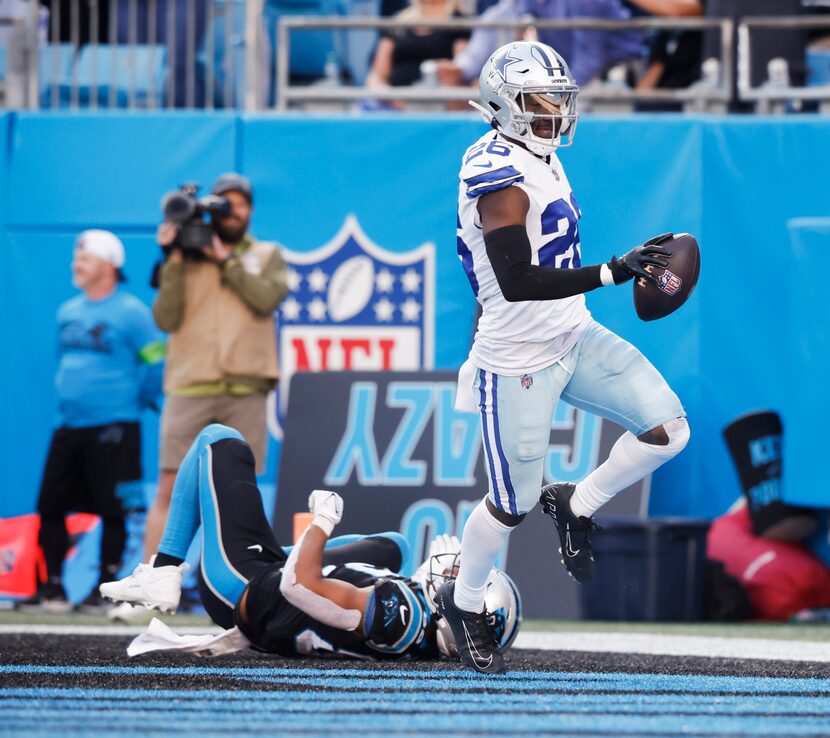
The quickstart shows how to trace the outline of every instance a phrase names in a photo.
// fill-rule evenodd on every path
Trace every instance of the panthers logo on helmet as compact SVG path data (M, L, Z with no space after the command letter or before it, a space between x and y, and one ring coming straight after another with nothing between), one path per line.
M504 608L500 608L492 612L487 611L487 620L494 637L498 643L501 643L504 637L506 631L507 621Z
M367 609L367 644L378 652L400 654L421 642L424 637L427 619L424 607L411 587L404 580L393 578L379 580L376 584Z
M383 608L383 621L384 627L389 627L397 616L400 602L398 596L395 594L386 599L382 599L381 603Z

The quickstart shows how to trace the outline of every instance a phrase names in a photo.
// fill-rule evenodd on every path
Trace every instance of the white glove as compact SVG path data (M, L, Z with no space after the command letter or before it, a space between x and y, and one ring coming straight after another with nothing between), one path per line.
M454 535L442 534L435 537L430 544L428 552L428 558L438 555L447 554L456 554L460 552L461 548L461 544L458 538Z
M452 556L460 552L461 546L459 539L455 535L441 534L433 539L430 544L426 560L417 569L412 578L415 581L425 586L430 573L430 563L433 556L446 555L446 560L440 563L448 565L452 562ZM441 575L446 575L451 574L449 570L442 572L433 572Z
M341 521L343 512L343 501L339 494L326 490L313 490L308 499L308 508L315 518L328 523L320 526L330 535L334 527Z

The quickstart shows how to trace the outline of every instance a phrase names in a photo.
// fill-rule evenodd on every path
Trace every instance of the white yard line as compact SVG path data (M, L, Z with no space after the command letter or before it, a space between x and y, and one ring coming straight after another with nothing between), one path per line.
M521 632L515 643L516 648L556 651L575 651L605 653L615 653L743 659L756 659L779 661L830 662L830 642L749 638L737 638L648 634L585 632ZM111 626L79 625L7 624L0 626L0 635L9 634L120 636L134 636L145 631L146 625L115 625ZM216 627L185 626L177 627L172 624L177 633L201 635L219 633L220 629Z
M826 642L764 639L756 638L736 638L647 634L583 632L556 633L548 632L527 632L519 634L514 646L520 648L559 651L577 651L607 653L619 653L673 656L693 656L719 658L819 662L830 662L830 643Z
M53 625L35 624L31 625L15 624L0 625L0 635L9 634L71 635L110 636L134 636L144 632L148 625L116 625L108 626L86 625ZM194 635L217 634L221 632L221 628L214 626L209 627L193 626L178 626L174 624L170 626L179 634L190 634Z

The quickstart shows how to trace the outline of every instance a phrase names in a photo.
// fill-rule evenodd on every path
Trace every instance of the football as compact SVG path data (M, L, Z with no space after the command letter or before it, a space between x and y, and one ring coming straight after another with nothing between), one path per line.
M698 244L694 236L687 233L673 234L672 238L659 244L673 253L671 257L665 257L669 263L668 268L656 267L647 267L657 278L659 284L655 285L640 279L635 279L633 290L634 304L638 317L644 321L650 321L666 317L683 305L692 293L697 283L700 270L700 254Z
M355 256L342 263L334 272L329 283L327 298L329 314L333 321L341 322L350 319L362 311L370 301L374 288L375 273L372 259L367 256Z

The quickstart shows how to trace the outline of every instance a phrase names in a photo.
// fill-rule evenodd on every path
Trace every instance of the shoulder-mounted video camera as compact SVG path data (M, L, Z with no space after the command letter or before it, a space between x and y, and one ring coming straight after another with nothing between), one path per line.
M211 246L214 227L207 217L221 218L231 213L231 203L226 197L219 195L210 195L200 198L196 196L200 186L194 183L185 183L177 190L165 194L161 204L165 220L180 225L180 229L175 241L170 246L181 249L184 254L201 254L202 247Z

